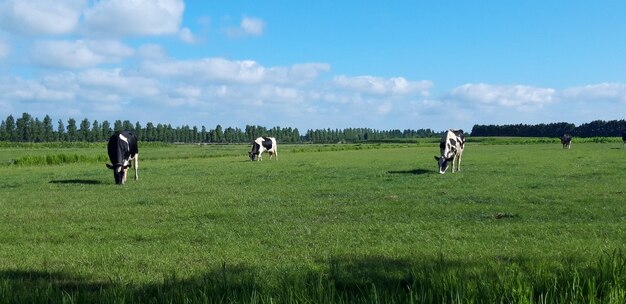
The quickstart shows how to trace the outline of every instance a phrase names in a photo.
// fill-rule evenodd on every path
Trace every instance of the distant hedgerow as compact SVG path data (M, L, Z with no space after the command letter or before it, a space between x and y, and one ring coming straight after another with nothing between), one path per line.
M103 154L99 156L90 156L74 154L66 154L51 154L38 156L28 155L12 161L11 164L20 166L37 165L55 165L75 163L89 163L104 162L108 161L107 156Z

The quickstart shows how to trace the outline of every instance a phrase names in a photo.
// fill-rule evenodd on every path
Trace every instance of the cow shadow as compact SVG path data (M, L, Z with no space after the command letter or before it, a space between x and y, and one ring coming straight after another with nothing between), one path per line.
M52 184L68 184L87 185L97 185L102 184L102 181L98 180L84 179L67 179L65 180L53 180L49 182Z
M386 172L389 174L397 174L414 175L418 175L429 174L434 172L436 171L422 169L418 168L419 169L405 170L391 170Z

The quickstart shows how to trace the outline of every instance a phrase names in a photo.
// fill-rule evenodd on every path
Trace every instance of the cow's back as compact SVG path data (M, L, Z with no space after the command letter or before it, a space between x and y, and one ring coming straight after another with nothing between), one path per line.
M110 138L107 146L109 158L112 164L117 164L121 163L126 159L131 158L138 154L138 149L137 138L135 134L131 132L127 131L116 131Z
M272 149L274 145L272 139L273 138L267 137L263 137L263 139L262 143L263 147L267 150L271 150Z

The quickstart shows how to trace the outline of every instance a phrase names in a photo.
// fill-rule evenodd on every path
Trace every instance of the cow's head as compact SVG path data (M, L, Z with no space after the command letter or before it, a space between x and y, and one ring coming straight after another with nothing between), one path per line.
M106 164L107 168L108 168L114 171L113 172L116 184L123 185L126 179L125 176L126 178L127 171L130 166L130 164Z
M449 165L448 164L449 161L453 161L453 157L448 158L441 156L435 156L434 158L437 160L440 174L444 174L448 168Z
M258 156L258 151L257 153L253 152L249 152L249 157L251 161L254 161Z

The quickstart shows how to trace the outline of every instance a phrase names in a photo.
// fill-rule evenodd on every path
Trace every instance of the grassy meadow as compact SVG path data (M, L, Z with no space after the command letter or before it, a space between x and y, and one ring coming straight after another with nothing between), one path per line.
M248 145L165 145L140 143L139 181L132 180L132 172L125 186L115 185L111 171L104 166L107 161L105 144L65 147L52 145L0 146L0 303L29 302L107 303L216 302L276 303L441 303L445 302L520 303L626 303L626 151L619 141L573 142L572 149L564 150L556 140L523 145L513 140L484 140L467 143L460 173L439 175L433 156L439 153L436 141L397 143L326 145L279 145L279 161L250 162L247 157Z

